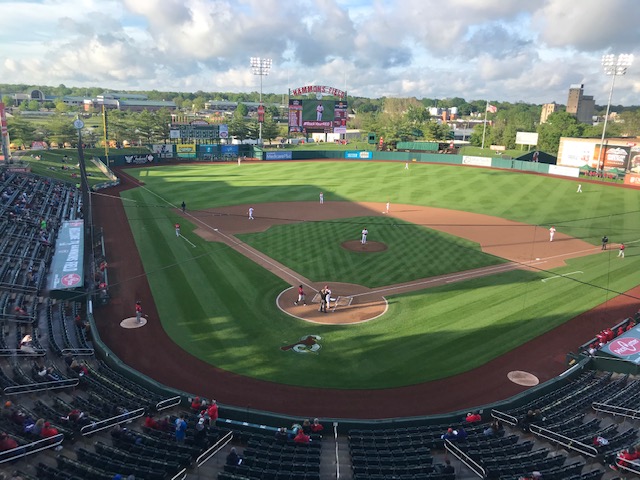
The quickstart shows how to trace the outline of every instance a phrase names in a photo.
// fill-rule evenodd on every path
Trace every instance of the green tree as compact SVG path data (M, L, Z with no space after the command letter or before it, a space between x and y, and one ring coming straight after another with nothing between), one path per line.
M7 118L7 126L10 138L12 142L23 145L30 145L36 138L36 129L33 123L26 120L17 115L12 118Z
M229 135L238 139L242 141L248 137L249 133L249 129L247 123L243 117L239 112L239 110L235 111L228 125L229 129Z
M263 139L271 143L278 135L279 130L278 128L278 124L274 121L272 117L265 115L265 120L262 127L262 133Z
M77 131L73 125L73 119L66 115L56 115L48 124L50 131L48 138L49 142L55 142L62 146L65 143L74 143L77 139Z
M2 97L2 104L3 102L6 107L11 107L14 105L14 101L12 97L9 95L5 95L3 96Z
M65 113L70 111L71 110L70 106L65 103L61 100L57 100L55 104L55 109L57 113Z
M234 117L236 114L241 116L242 117L247 117L249 112L247 105L243 103L238 103L236 110L234 112Z
M566 112L555 112L549 116L546 122L538 126L537 132L539 133L538 144L539 149L549 153L557 153L561 137L582 137L585 126L577 121L575 117Z
M192 100L192 108L194 112L197 112L203 110L206 100L203 96L198 96Z

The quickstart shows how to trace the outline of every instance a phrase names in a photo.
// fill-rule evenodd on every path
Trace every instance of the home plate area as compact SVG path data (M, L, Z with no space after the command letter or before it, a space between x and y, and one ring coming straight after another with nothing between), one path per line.
M353 300L353 296L339 296L335 298L333 297L330 298L330 302L327 309L333 312L339 307L346 307L350 306ZM320 293L315 293L311 303L321 304L321 297Z

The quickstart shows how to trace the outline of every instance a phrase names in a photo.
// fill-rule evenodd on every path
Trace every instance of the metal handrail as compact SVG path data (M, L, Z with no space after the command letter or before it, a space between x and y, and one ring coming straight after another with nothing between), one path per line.
M631 460L622 460L627 464L638 468L631 468L630 466L618 464L618 458L616 458L614 462L618 470L622 470L636 474L640 474L640 462Z
M336 471L336 480L340 480L340 467L339 454L338 433L338 422L333 422L334 432L335 449Z
M494 409L492 409L491 414L492 417L498 420L508 424L512 426L516 426L518 424L518 420L516 417L501 411Z
M199 468L228 444L230 443L233 438L233 433L234 432L230 431L220 439L213 445L199 456L197 457L196 462L196 466Z
M0 356L10 356L17 355L20 357L40 357L46 355L46 350L42 349L41 351L40 349L36 350L32 353L19 349L1 349L2 354Z
M596 411L613 415L617 415L629 418L634 419L640 418L640 411L621 406L616 405L612 405L604 403L594 402L591 407Z
M80 431L83 436L88 436L113 426L133 420L144 416L145 408L140 408L114 417L103 420L97 422L93 422L82 427Z
M183 480L187 478L186 468L184 468L178 472L175 476L170 479L172 480Z
M90 356L94 355L94 349L92 348L66 348L61 351L63 355L70 354L75 355L86 356Z
M534 424L530 425L530 431L536 435L575 451L581 454L594 458L600 453L598 451L594 446L585 444L577 440L565 436L561 434L539 426Z
M79 379L75 378L61 380L37 383L20 385L10 386L4 388L2 392L6 395L16 395L24 393L41 392L39 391L58 389L63 388L74 387L79 384Z
M64 434L59 433L55 436L38 440L28 444L19 446L13 449L2 452L0 452L0 464L11 461L17 460L38 452L58 446L64 441Z
M459 447L449 440L445 438L444 445L446 450L463 463L474 473L482 478L486 478L486 469L479 464L463 451Z
M161 401L156 404L156 411L159 411L177 406L181 403L181 396L174 396L176 397L171 397Z

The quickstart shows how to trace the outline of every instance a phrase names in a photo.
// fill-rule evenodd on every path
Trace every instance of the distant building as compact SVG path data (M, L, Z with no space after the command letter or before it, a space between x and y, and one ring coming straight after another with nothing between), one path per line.
M163 108L171 110L176 110L176 103L172 101L158 101L148 100L147 96L143 94L115 93L105 93L97 96L95 99L84 99L84 108L86 112L93 108L101 110L103 105L107 109L116 109L126 111L156 111Z
M543 104L540 119L540 124L546 123L547 120L549 116L557 111L558 111L558 106L555 102L551 102L553 103Z
M566 112L575 116L578 122L592 124L595 111L595 101L593 96L584 96L584 84L575 84L570 86Z

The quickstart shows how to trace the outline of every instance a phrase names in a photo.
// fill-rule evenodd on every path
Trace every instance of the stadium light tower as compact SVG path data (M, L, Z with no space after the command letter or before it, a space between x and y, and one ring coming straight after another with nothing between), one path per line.
M262 145L262 124L264 120L264 108L262 104L262 93L263 77L268 75L272 64L272 59L257 57L251 57L250 62L253 74L260 76L260 95L259 100L260 104L258 108L259 134L259 145Z
M628 67L632 65L633 61L633 54L621 54L617 56L613 54L608 54L602 56L602 64L605 74L612 77L608 100L604 121L600 146L599 165L600 169L604 172L604 165L605 161L604 154L605 150L604 145L606 130L611 103L614 86L616 77L625 75Z

